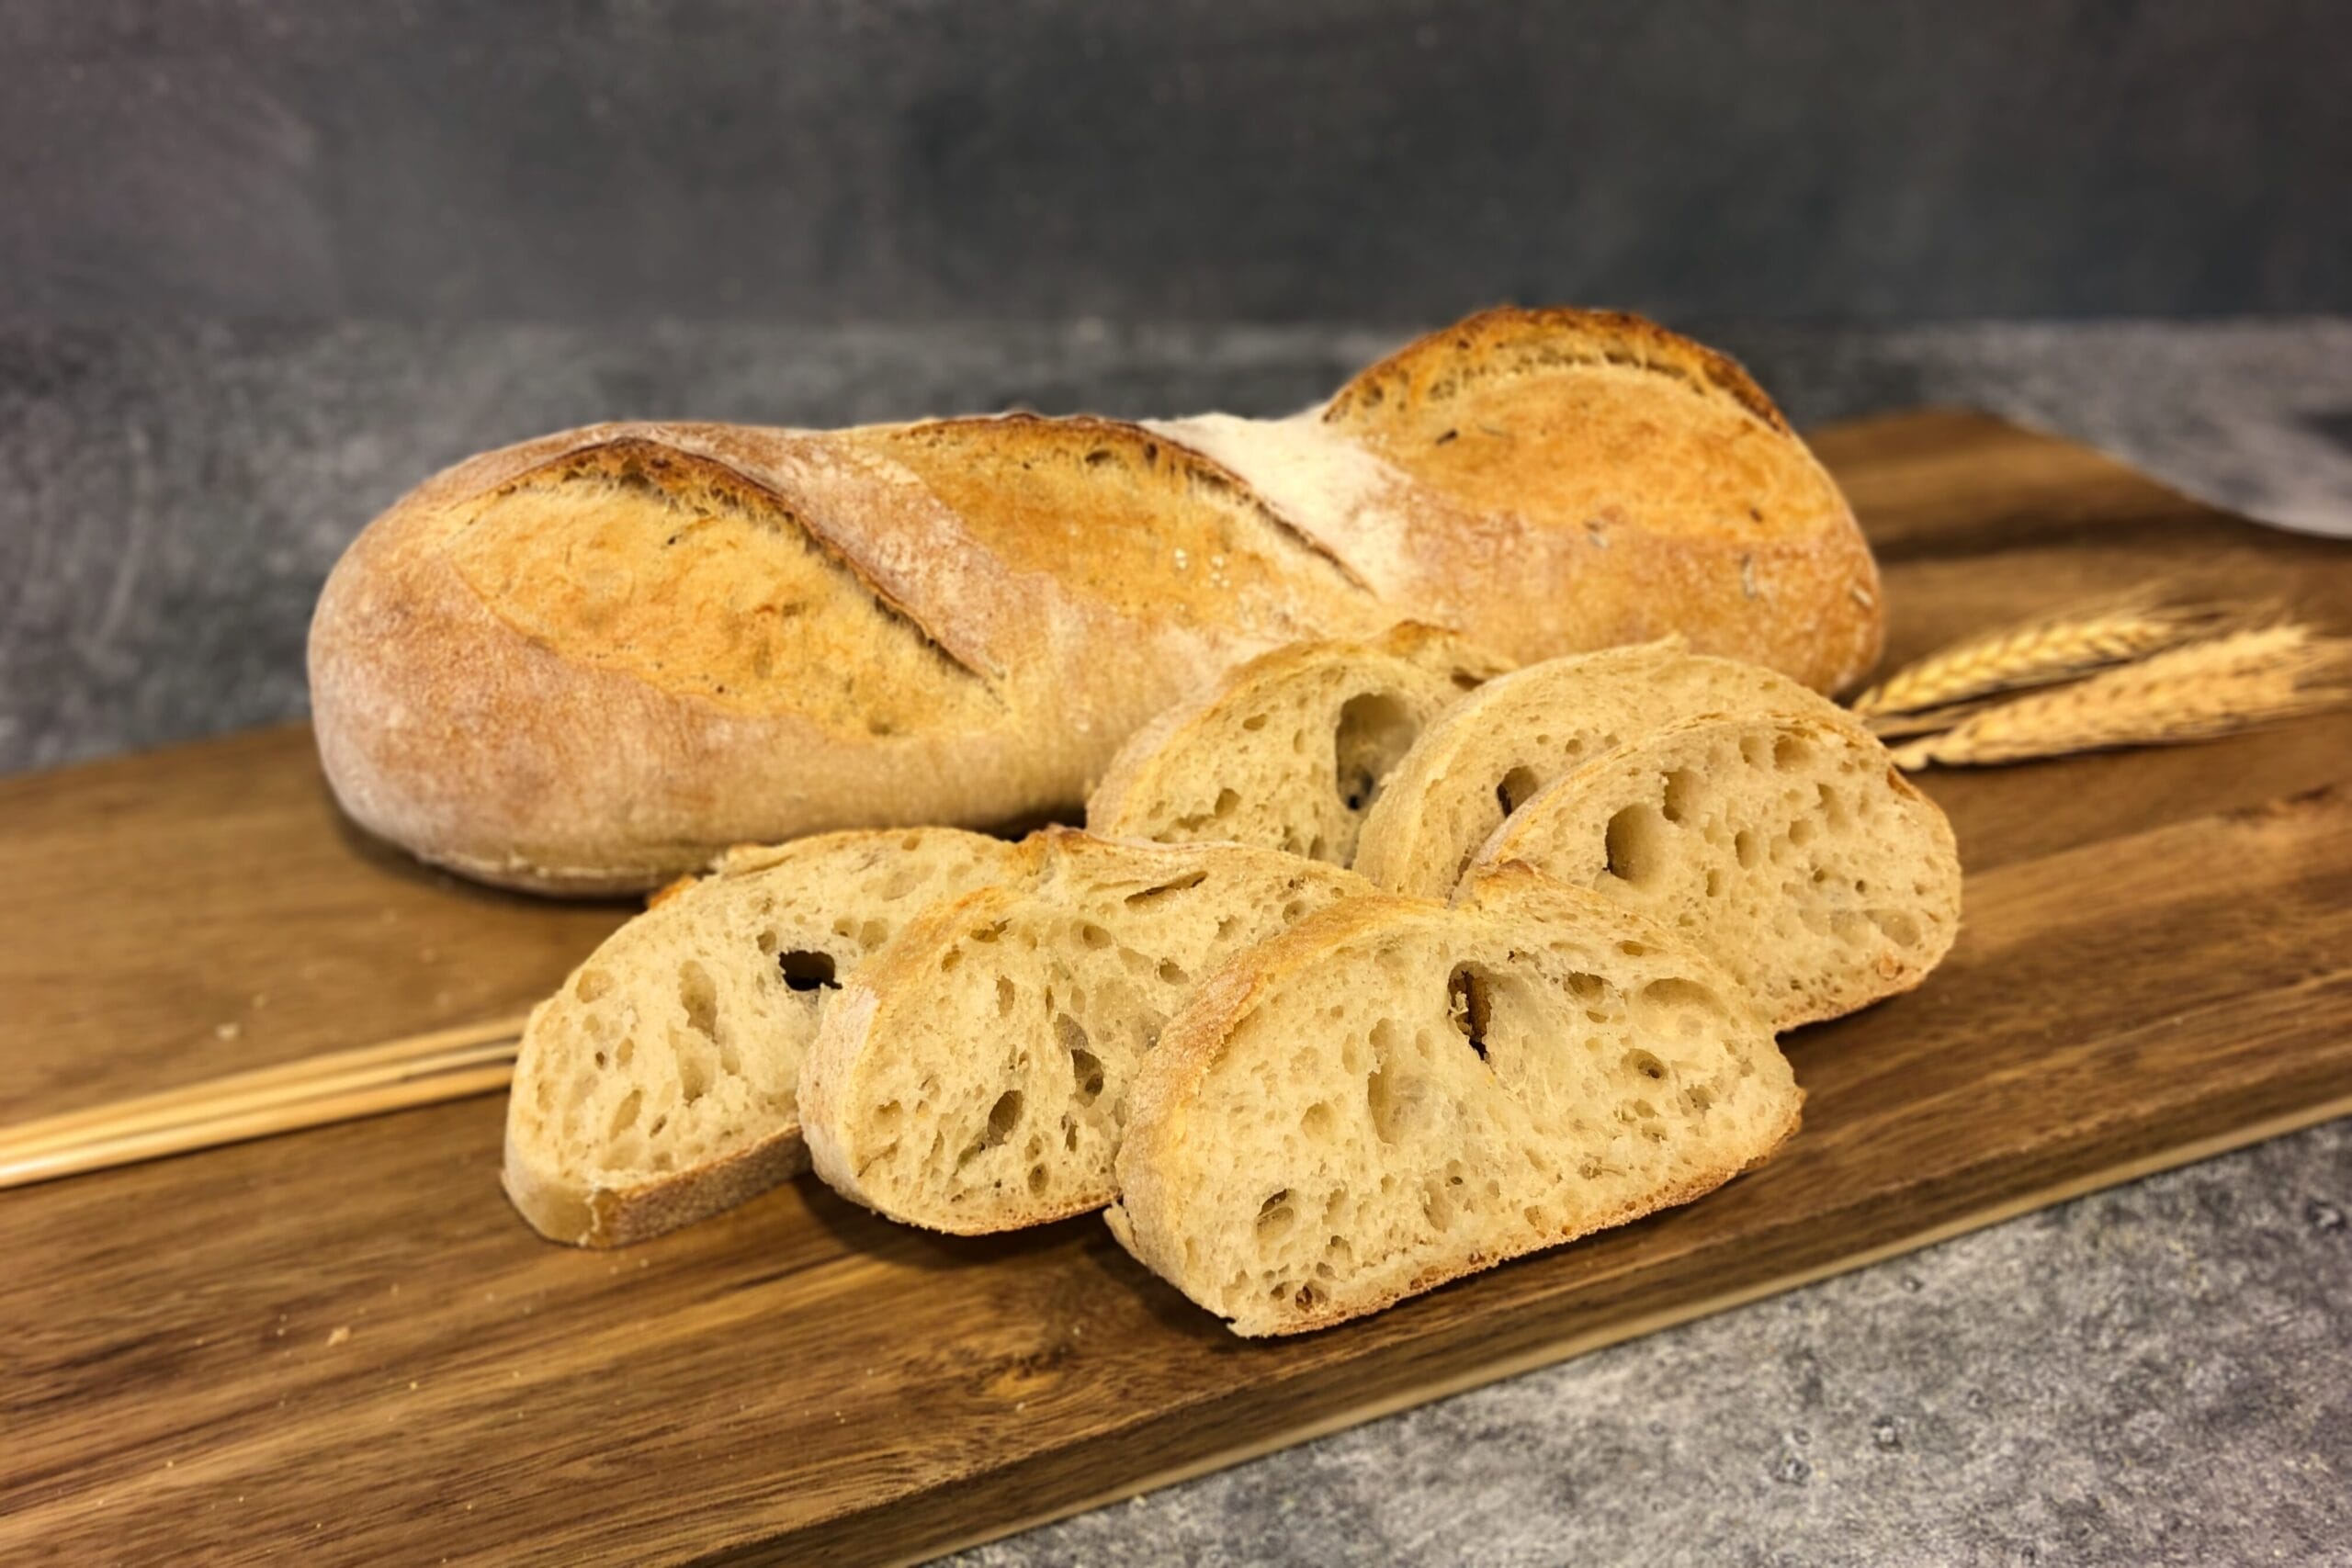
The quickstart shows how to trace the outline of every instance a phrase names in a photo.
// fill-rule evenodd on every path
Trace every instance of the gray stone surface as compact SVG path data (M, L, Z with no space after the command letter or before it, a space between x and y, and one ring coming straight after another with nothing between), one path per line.
M2028 1217L1861 1271L1462 1395L963 1554L964 1568L1229 1563L1539 1565L1577 1562L1898 1565L2337 1563L2352 1559L2352 1124L2343 1121Z

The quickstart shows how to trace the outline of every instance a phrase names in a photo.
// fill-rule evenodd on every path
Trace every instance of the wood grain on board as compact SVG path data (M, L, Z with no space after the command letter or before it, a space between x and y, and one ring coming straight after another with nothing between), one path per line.
M2211 745L1925 778L1955 819L1970 876L1961 943L1922 991L1788 1041L1808 1099L1804 1129L1774 1163L1692 1206L1455 1284L1363 1323L1287 1342L1244 1344L1140 1270L1091 1219L976 1242L893 1227L804 1180L718 1219L625 1252L582 1253L542 1243L508 1210L496 1186L503 1102L484 1098L0 1195L0 1561L292 1554L308 1561L899 1560L971 1541L1872 1259L2045 1202L2352 1109L2352 726L2340 716ZM0 944L0 1122L526 1006L628 911L500 896L424 871L352 835L325 801L304 731L288 728L0 784L0 874L9 893L9 941ZM1898 660L1995 620L2161 577L2200 591L2277 598L2337 624L2352 618L2352 547L2263 531L2182 500L2090 453L1969 415L1928 413L1838 427L1817 438L1883 554Z

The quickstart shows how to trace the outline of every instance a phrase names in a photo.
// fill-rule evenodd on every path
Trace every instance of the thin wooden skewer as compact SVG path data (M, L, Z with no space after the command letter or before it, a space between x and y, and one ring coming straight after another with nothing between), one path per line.
M115 1115L95 1122L81 1120L62 1127L42 1121L0 1130L0 1164L36 1153L201 1121L211 1121L338 1094L347 1094L467 1068L492 1066L513 1066L517 1043L505 1041L307 1078L288 1077L241 1089L232 1079L214 1080L209 1087L219 1092L201 1098L178 1098L156 1105L140 1101L118 1103Z
M526 1019L521 1016L438 1029L368 1046L300 1058L272 1066L248 1070L168 1089L62 1113L0 1129L0 1146L68 1129L108 1126L127 1116L171 1107L203 1108L224 1097L282 1084L305 1084L343 1072L426 1058L438 1052L519 1040Z
M502 1065L439 1074L344 1094L319 1097L222 1118L196 1121L0 1161L0 1189L26 1186L67 1176L495 1091L511 1082L512 1066Z
M0 1190L74 1174L494 1091L509 1084L524 1020L518 1017L437 1030L368 1047L311 1057L0 1129Z

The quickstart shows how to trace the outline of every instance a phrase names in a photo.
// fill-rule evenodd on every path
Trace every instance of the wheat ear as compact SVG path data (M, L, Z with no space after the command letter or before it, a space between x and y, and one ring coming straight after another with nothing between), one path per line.
M2073 608L1979 635L1917 661L1856 698L1851 708L1881 733L1910 733L1942 726L1897 721L1899 716L1941 712L1952 719L1965 716L1952 711L1998 694L2062 682L2230 628L2255 624L2264 613L2256 607L2227 604L2164 604L2147 594Z
M2308 626L2288 625L2245 630L2182 646L2054 690L2030 693L1969 716L1948 731L1895 749L1892 756L1903 768L1998 763L2118 747L2177 743L2209 739L2352 702L2352 639L2319 637Z

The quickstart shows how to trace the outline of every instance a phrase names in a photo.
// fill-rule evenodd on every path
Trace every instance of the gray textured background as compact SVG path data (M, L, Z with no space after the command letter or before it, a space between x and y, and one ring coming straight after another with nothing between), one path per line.
M1871 318L2345 310L2352 98L2343 88L2352 10L2335 0L1640 0L1515 5L1414 0L715 0L555 5L427 0L324 6L229 0L0 0L1 311L26 316L614 320L683 317L1432 321L1501 297L1602 302L1679 315Z
M1136 413L1295 408L1407 333L1502 297L1641 307L1734 348L1804 423L1926 401L1977 403L2108 444L2186 486L2307 527L2352 517L2351 6L2312 0L1534 5L872 0L534 5L0 0L0 771L53 764L300 714L302 635L318 581L365 519L430 469L482 446L592 418L664 415L825 423L1020 405ZM2352 1563L2352 1123L2336 1122L981 1549L972 1562Z

